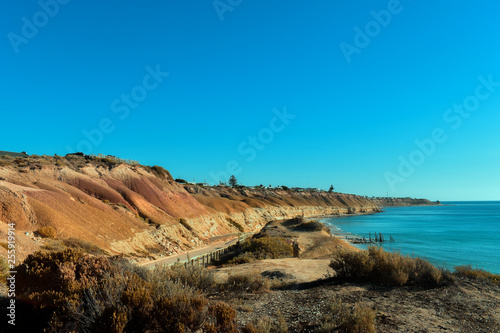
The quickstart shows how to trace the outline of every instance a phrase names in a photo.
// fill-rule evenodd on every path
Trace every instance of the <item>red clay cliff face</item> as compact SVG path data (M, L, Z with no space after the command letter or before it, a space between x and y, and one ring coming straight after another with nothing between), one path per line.
M268 221L302 215L306 217L348 213L377 211L378 207L369 200L359 196L337 193L294 192L289 190L235 189L224 187L185 187L176 183L168 172L162 168L112 163L108 161L87 159L79 156L65 157L32 157L25 159L0 158L0 222L5 223L15 222L17 235L27 231L34 232L43 226L54 226L59 239L76 238L93 243L111 253L119 253L150 256L166 255L201 246L214 236L238 232L235 222L248 231L256 231Z

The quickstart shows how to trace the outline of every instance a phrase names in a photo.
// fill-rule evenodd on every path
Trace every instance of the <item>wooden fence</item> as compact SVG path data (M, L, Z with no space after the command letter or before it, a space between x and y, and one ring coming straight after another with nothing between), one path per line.
M229 244L208 253L203 254L195 256L191 258L188 253L188 260L182 260L178 259L176 263L164 264L168 266L176 264L183 264L186 266L190 265L195 266L201 266L205 267L212 262L218 260L225 254L229 252L237 249L243 241L247 239L247 238L254 233L248 233L244 234L240 234L236 243Z

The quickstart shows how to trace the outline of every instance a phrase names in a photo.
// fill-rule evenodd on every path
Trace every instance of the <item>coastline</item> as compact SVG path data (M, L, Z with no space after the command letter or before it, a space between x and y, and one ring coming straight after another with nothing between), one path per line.
M340 228L334 224L328 224L323 221L325 219L344 217L351 217L365 215L372 215L383 212L381 209L380 211L376 212L363 213L349 214L343 214L328 216L324 216L319 219L311 218L307 220L314 220L320 223L330 230L332 236L343 241L360 250L365 250L366 248L362 245L374 245L375 243L371 244L369 243L363 244L358 242L354 242L355 239L364 239L360 235L349 233L351 232L342 232Z
M330 226L312 217L296 221L274 220L263 227L260 233L272 237L283 237L297 242L301 249L299 258L282 258L257 260L238 264L213 268L214 273L219 281L227 281L232 276L259 277L263 276L270 277L279 286L270 292L251 295L245 293L244 306L230 294L220 294L217 298L234 305L238 310L238 323L243 325L263 317L274 317L277 309L282 313L289 328L294 332L303 332L302 323L308 323L312 327L324 320L320 313L332 311L321 306L335 297L350 307L356 307L359 302L367 304L377 312L375 319L377 330L381 332L418 331L435 328L432 332L440 330L474 332L494 328L498 321L495 317L496 311L492 304L497 305L500 289L481 281L466 280L458 276L454 283L435 288L408 286L394 286L381 288L378 281L370 281L363 283L347 281L335 282L335 274L330 265L332 259L341 251L347 249L352 250L353 246L340 239L336 235L328 233ZM317 223L307 223L312 221L319 222L324 228L319 228ZM310 225L306 228L297 227L306 223ZM467 298L459 295L465 292ZM342 217L355 215L347 214Z
M435 265L452 270L456 267L467 265L496 274L500 274L499 233L498 218L500 214L500 202L493 202L457 202L450 205L448 201L437 207L430 206L424 207L401 207L397 209L388 208L382 215L370 217L358 217L354 216L352 220L344 218L326 218L319 221L330 227L333 234L346 241L346 237L368 238L371 230L372 240L375 232L383 234L387 242L372 244L383 246L386 250L428 260ZM349 243L360 249L365 249L371 244L358 244L354 242ZM389 242L391 234L396 242ZM474 227L474 223L480 223L478 228Z

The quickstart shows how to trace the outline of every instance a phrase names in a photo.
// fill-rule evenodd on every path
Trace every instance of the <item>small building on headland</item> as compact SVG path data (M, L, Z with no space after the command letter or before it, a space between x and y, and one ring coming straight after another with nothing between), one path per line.
M18 158L26 158L30 156L24 151L20 153L11 152L7 151L0 151L0 157L3 156L8 156Z

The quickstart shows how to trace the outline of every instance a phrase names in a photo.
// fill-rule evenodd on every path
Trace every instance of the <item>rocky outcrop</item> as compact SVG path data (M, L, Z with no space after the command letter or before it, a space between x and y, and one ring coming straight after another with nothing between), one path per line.
M127 164L104 158L91 158L81 155L70 155L66 157L33 156L23 159L0 157L0 220L4 223L15 222L17 232L34 232L45 225L55 227L58 239L75 238L92 243L114 254L128 254L136 256L150 256L167 255L202 246L215 237L242 231L249 232L258 230L269 221L294 217L299 215L305 217L374 212L379 210L377 205L363 197L349 194L308 191L301 192L284 189L205 187L178 184L164 168Z

